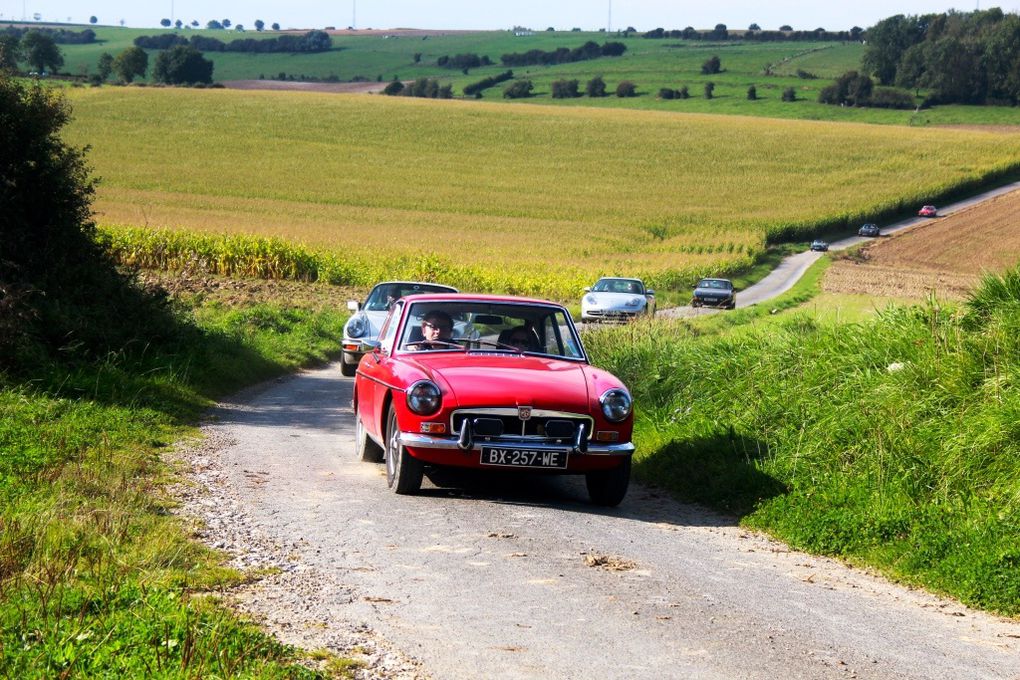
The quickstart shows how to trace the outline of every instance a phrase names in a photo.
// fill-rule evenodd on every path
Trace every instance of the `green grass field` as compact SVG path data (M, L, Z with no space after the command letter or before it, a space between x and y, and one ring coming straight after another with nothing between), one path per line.
M273 236L337 252L360 264L426 254L450 265L498 274L485 289L524 290L569 300L601 273L641 275L660 288L684 287L701 274L745 270L770 241L807 236L819 230L852 230L861 222L916 210L915 206L1015 168L1020 161L1020 137L973 132L647 112L498 105L482 102L317 94L135 88L71 89L74 119L66 134L73 144L91 144L90 159L101 181L96 205L99 224Z
M207 53L215 64L214 79L221 81L278 77L282 73L291 78L386 81L433 77L453 85L455 95L460 96L464 86L505 70L499 59L505 53L578 47L586 41L622 41L628 48L624 56L556 66L515 69L515 75L533 80L536 92L529 102L563 106L592 106L600 108L627 108L800 119L924 126L956 124L1020 125L1020 114L1012 107L948 106L918 112L844 108L817 104L818 91L844 72L859 68L864 46L856 43L820 42L757 43L737 39L720 43L663 39L655 40L613 34L564 31L538 31L532 35L517 37L508 31L482 31L423 36L371 33L335 35L333 51L316 54L275 54ZM93 45L63 46L66 71L73 74L94 73L100 53L116 54L130 45L136 36L160 34L168 30L101 27L95 28L100 41ZM556 100L550 98L551 83L558 79L578 79L582 86L595 75L604 76L611 94L621 80L631 80L638 85L638 97ZM440 56L470 53L489 56L496 65L472 70L468 75L436 65ZM269 33L203 30L181 30L182 35L199 34L227 41L237 38L270 38L277 34ZM657 99L660 87L678 88L687 85L692 97L686 101ZM700 73L701 65L712 56L720 56L724 72L707 77ZM780 95L788 86L797 89L798 102L781 102ZM502 85L483 92L483 99L502 101ZM717 86L712 100L703 98L704 83L710 80ZM759 100L747 101L748 86L755 85ZM799 79L798 70L815 75L817 79ZM157 53L150 50L150 66Z

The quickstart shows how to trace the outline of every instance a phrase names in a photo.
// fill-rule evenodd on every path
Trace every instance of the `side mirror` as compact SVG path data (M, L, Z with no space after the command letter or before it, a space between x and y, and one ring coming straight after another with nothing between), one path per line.
M591 287L586 287L583 289L585 293L591 292Z
M348 310L353 313L357 313L360 309L360 303L355 300L348 300L347 305Z
M646 289L646 295L649 296L654 296L655 294L655 290L653 289Z
M373 352L379 349L382 343L378 340L371 340L365 339L360 342L359 349L360 352L365 353Z

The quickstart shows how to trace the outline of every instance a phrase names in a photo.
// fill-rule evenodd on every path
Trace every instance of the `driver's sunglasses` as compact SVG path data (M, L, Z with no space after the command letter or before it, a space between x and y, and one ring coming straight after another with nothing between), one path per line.
M437 325L430 322L424 321L422 325L424 329L426 327L441 332L450 330L450 328L444 325Z

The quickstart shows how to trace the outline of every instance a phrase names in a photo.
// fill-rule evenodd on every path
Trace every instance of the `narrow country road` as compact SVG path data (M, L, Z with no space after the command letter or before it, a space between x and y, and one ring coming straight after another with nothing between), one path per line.
M619 508L606 510L588 504L583 482L570 478L487 476L450 473L432 479L418 496L396 496L386 488L383 466L355 460L350 381L336 365L299 373L238 396L214 409L200 446L186 454L195 484L185 495L185 510L204 519L203 540L227 550L237 566L270 568L267 576L241 589L236 600L286 642L372 657L362 677L411 678L785 678L922 678L1020 680L1020 622L1002 620L823 559L802 554L739 528L732 519L676 502L651 489L635 486Z
M785 258L772 272L760 281L742 291L738 291L736 303L737 308L754 305L776 297L791 289L804 274L825 253L806 251ZM971 207L995 197L1020 189L1020 182L1015 182L939 208L939 219ZM721 310L705 308L695 308L688 306L679 306L659 311L656 316L671 318L689 317L715 313ZM881 225L883 237L911 227L929 222L930 218L912 217L890 225ZM835 251L843 250L873 239L857 236L853 236L830 243L830 250Z

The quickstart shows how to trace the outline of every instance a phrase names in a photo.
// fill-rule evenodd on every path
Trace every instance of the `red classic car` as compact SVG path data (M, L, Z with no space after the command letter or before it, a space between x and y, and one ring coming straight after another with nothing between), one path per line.
M937 208L932 205L925 205L919 210L918 215L922 217L937 217Z
M355 410L357 452L363 461L385 461L388 486L400 495L418 492L429 466L538 471L565 474L584 474L592 502L613 507L621 502L628 488L634 446L631 442L633 418L631 396L623 383L609 372L591 366L567 309L554 303L524 298L457 294L410 295L396 302L383 324L377 341L367 343L355 377L353 405Z

